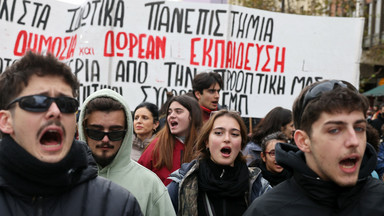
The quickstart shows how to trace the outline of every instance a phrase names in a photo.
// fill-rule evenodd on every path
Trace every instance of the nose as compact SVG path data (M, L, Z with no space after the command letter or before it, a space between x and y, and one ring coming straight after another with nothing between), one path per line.
M349 147L355 147L359 145L359 142L358 135L354 129L355 128L352 128L348 129L348 131L346 141L346 145Z
M108 142L110 141L108 136L106 135L108 134L105 134L102 140L103 143Z
M230 142L230 133L226 132L224 136L224 142L228 142L226 143Z
M55 102L52 102L52 103L49 108L46 115L47 115L48 118L59 118L61 116L61 112L59 108Z
M220 94L219 96L219 91L217 89L215 92L215 97L218 98L219 98Z

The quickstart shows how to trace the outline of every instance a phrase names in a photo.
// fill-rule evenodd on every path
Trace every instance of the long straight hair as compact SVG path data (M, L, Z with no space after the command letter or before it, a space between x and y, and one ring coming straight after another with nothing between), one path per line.
M193 98L189 96L185 95L181 95L173 98L168 102L167 110L173 102L178 102L189 111L191 120L189 126L189 133L186 138L184 143L185 149L183 153L181 163L191 162L194 159L195 147L194 148L195 139L202 124L201 110L197 101ZM166 123L156 136L158 139L157 143L156 143L152 153L152 157L154 160L154 168L159 169L166 165L168 170L172 170L173 164L173 152L175 145L175 136L171 132L167 121L169 113L167 111L166 117Z

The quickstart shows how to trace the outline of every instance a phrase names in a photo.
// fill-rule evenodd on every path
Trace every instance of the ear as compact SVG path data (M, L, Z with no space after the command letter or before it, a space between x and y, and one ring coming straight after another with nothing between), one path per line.
M156 130L157 129L159 125L159 121L156 121L154 124L153 129Z
M199 91L195 91L194 93L195 97L199 100L201 99L201 93Z
M260 156L264 163L266 161L266 157L263 151L262 153L261 151Z
M13 134L14 130L13 131L12 118L10 111L6 110L0 110L0 130L4 133L9 134Z
M310 139L308 135L305 131L301 130L296 130L294 136L295 142L297 146L301 151L306 152L310 152L310 147L311 143Z

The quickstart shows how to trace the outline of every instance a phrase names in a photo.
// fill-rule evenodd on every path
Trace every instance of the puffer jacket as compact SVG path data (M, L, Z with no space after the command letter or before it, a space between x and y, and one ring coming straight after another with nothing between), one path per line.
M177 215L194 216L198 215L197 199L198 195L198 177L197 177L199 166L199 161L195 159L191 162L182 164L181 168L172 173L169 178L173 181L167 186L173 204ZM252 201L272 188L269 184L269 182L262 178L260 169L255 167L249 167L249 177L250 193L245 194L245 200L247 200L249 206Z
M120 102L124 107L127 125L127 131L120 148L114 160L108 165L104 167L97 165L99 175L111 180L127 189L136 197L140 205L143 215L154 216L170 216L175 215L167 189L157 175L138 163L131 159L131 154L133 139L133 124L131 111L126 101L121 95L110 89L102 89L90 95L83 103L79 117L79 139L85 141L87 140L86 134L84 130L83 123L85 115L85 106L93 99L100 97L108 97Z
M293 171L294 175L289 179L281 183L261 197L255 200L245 213L244 216L262 215L274 215L278 216L283 215L306 215L317 216L332 215L343 216L366 215L384 215L384 210L383 206L384 200L384 185L382 181L372 178L370 175L376 164L376 154L374 148L368 144L365 153L360 169L358 181L354 187L341 187L331 181L323 181L308 167L305 161L304 153L295 146L288 144L280 143L276 145L276 159L278 163L285 168Z
M0 155L2 155L0 162L0 214L5 216L30 216L34 215L43 216L101 216L112 215L116 216L121 215L142 215L139 204L131 193L120 186L104 178L97 176L97 169L87 146L83 143L76 141L73 142L71 150L66 157L72 157L69 163L65 163L47 164L39 161L20 147L10 136L6 135L0 145ZM74 159L77 162L71 163ZM8 145L13 145L10 149ZM23 184L18 184L18 182L23 182ZM43 165L39 167L35 165Z

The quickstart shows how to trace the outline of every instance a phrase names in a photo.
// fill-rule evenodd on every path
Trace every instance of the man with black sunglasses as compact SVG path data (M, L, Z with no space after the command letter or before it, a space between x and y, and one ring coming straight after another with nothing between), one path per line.
M327 80L315 83L303 89L293 105L293 116L296 130L294 137L297 147L287 144L280 143L276 145L276 161L285 168L293 171L293 177L279 184L270 191L254 201L244 215L309 215L313 216L334 215L384 215L384 185L382 181L371 177L371 172L375 169L377 157L373 146L367 144L366 130L367 126L366 117L366 112L369 106L367 98L361 94L348 82L336 80Z
M114 215L142 215L139 204L133 195L122 187L104 178L97 176L97 169L85 143L74 140L76 121L75 115L79 104L75 98L78 94L79 82L68 66L60 62L51 54L45 56L27 51L25 56L5 70L0 76L0 128L2 135L0 146L0 215L73 215L91 216Z
M141 208L144 215L153 216L171 216L175 214L167 189L159 178L151 171L137 163L130 158L132 148L133 132L133 126L132 115L128 105L122 96L114 91L108 89L104 89L91 94L83 103L79 117L79 139L87 142L97 163L99 175L105 177L126 188L135 195L139 202Z

